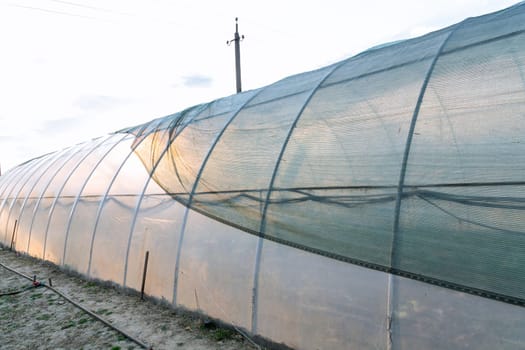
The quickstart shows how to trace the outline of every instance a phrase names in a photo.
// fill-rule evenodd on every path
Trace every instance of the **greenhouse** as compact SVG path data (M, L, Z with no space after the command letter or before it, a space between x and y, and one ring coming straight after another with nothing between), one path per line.
M292 76L265 87L229 96L27 161L0 176L0 242L5 246L77 272L91 279L113 282L123 287L140 291L145 255L150 255L145 290L148 296L224 321L251 334L296 349L449 349L453 348L508 349L525 348L525 88L525 2L504 10L473 18L417 38L380 46L321 69Z

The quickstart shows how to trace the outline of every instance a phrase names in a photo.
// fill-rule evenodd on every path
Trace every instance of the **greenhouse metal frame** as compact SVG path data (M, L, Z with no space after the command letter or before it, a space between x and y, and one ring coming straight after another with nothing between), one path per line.
M146 293L171 305L203 313L246 330L249 334L299 349L470 348L525 348L525 15L524 2L510 8L463 22L417 38L380 46L324 68L292 76L265 87L226 97L34 159L15 167L0 177L0 244L90 277L139 291L145 254L150 252Z

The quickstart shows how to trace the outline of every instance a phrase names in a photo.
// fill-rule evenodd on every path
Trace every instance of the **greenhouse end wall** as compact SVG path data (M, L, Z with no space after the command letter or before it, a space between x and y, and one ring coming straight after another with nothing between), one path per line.
M498 12L468 20L424 36L371 50L324 68L290 77L268 86L204 104L22 163L0 177L0 242L5 246L80 273L89 278L112 282L136 290L140 289L144 256L150 252L145 293L175 306L207 314L256 335L298 349L449 349L453 348L506 349L525 348L525 66L525 3Z

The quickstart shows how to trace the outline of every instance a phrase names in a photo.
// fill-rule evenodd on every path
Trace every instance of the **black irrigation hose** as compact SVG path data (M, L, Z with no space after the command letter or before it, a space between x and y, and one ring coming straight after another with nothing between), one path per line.
M7 292L2 292L0 293L0 297L7 296L9 296L19 294L28 291L28 290L42 286L39 282L38 284L35 284L31 285L19 290Z
M41 286L49 289L57 294L63 298L74 306L82 310L91 316L103 323L107 326L116 331L143 348L151 350L154 348L146 344L135 338L124 331L83 306L74 301L61 292L49 285L42 283L34 282L32 278L12 268L0 263L0 266L14 273L31 281L33 281L33 285L26 289L35 288ZM20 292L25 290L21 290Z

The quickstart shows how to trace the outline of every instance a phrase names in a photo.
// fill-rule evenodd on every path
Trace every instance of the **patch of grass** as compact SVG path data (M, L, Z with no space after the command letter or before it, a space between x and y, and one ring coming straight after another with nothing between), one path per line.
M70 321L66 322L63 326L62 324L61 330L67 329L75 326L75 323L73 321Z
M188 317L184 317L184 315L178 322L179 325L184 328L190 328L194 325L192 320Z
M92 288L97 287L97 284L96 283L92 281L88 281L84 286L84 288Z
M118 335L117 333L117 340L119 341L123 341L127 339L125 336L119 333Z
M31 299L35 300L36 299L42 298L43 297L43 293L35 293L31 294Z
M56 302L59 300L54 296L56 295L50 294L46 294L47 301L47 305L55 305L55 301Z
M0 300L2 300L3 304L5 301L5 304L14 304L12 305L8 305L11 307L15 307L19 305L17 304L18 300L16 295L15 295L10 295L0 298Z
M87 323L89 320L88 318L81 318L78 322L79 325Z
M90 281L88 282L86 282L83 287L84 288L87 290L88 294L93 295L97 295L101 291L99 287L100 287L96 282Z
M216 341L220 341L225 340L232 339L235 333L231 330L223 328L219 328L215 330L213 336Z
M46 321L50 319L51 317L51 315L49 314L42 314L35 317L37 318L35 319L39 320Z
M0 321L2 324L6 321L8 322L12 321L12 316L9 310L0 309Z
M119 346L112 346L111 350L121 350L121 347Z
M94 313L101 315L111 315L113 312L107 309L99 309Z

